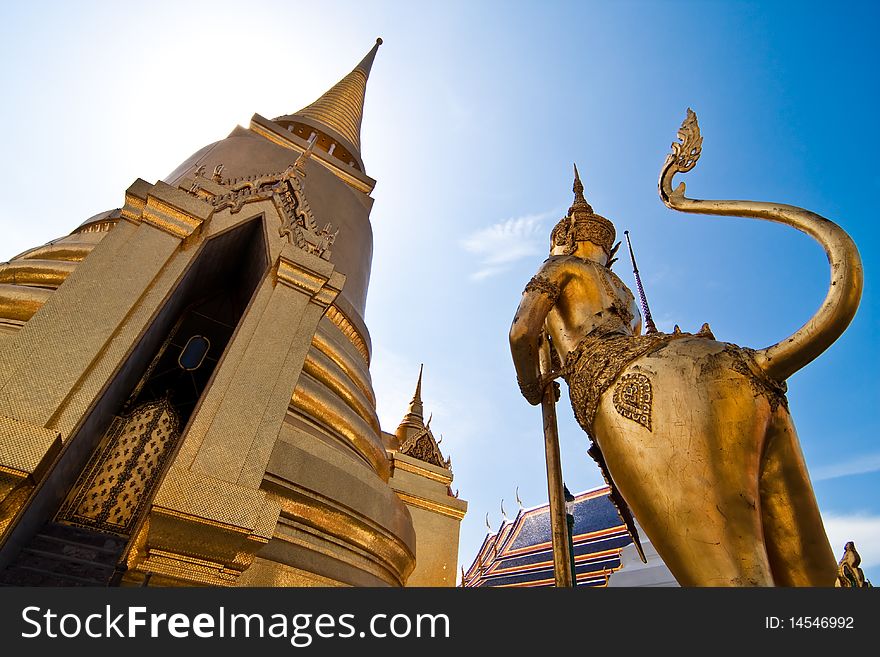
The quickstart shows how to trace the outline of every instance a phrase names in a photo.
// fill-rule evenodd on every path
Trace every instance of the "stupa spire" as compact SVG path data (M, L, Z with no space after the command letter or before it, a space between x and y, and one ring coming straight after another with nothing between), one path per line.
M353 70L315 101L292 115L308 119L329 128L350 143L356 150L360 151L360 131L362 120L367 80L378 48L382 43L382 39L378 38L374 46Z
M413 416L423 421L423 405L421 397L421 393L423 370L423 364L421 364L415 391L409 406L409 410L407 416Z
M576 163L574 165L574 180L573 185L574 201L569 211L569 216L573 216L575 212L581 212L593 214L593 209L584 197L584 187L580 179Z
M402 441L409 437L413 430L420 431L426 428L424 421L424 411L421 397L421 393L423 370L423 363L420 367L417 383L414 394L409 406L408 411L402 420L398 428L396 433Z

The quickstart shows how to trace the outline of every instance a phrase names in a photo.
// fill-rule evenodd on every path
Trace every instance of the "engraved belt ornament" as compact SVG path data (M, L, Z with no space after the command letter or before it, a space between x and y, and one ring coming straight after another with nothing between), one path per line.
M616 385L613 398L613 404L618 413L624 417L634 421L651 431L651 416L653 395L651 383L646 375L638 373L623 375Z

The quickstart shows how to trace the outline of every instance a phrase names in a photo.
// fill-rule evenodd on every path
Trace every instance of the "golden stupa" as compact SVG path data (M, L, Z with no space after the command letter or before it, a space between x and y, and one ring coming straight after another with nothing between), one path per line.
M360 152L360 132L367 79L381 39L365 58L322 97L298 112L271 120L255 114L249 125L196 152L162 182L135 181L125 193L124 207L94 216L68 235L0 264L0 582L31 585L121 584L259 586L352 585L356 586L455 585L459 524L468 505L451 492L451 467L422 416L421 375L408 413L394 434L381 430L370 375L370 336L363 319L372 255L370 212L375 181L366 174Z

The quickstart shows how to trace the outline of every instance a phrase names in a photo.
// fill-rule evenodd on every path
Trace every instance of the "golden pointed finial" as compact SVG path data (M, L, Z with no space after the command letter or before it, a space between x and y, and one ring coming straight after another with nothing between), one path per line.
M519 494L517 485L515 493L516 501L518 505L520 510L524 510L524 506Z
M423 405L421 395L423 368L423 364L421 364L414 394L409 406L408 416L414 416L420 421L419 424L422 424L423 418Z
M579 171L578 171L576 163L573 163L574 171L574 176L573 191L575 195L575 200L584 200L583 195L584 188L579 176Z
M396 434L402 443L406 441L414 432L418 432L427 428L424 421L423 411L423 406L421 395L423 368L423 363L420 368L415 391L407 412L397 429Z
M368 77L379 46L383 44L383 41L381 37L377 37L376 41L374 46L355 68L355 70L360 70Z
M502 497L500 505L502 518L502 525L506 522L510 521L509 520L503 505L504 501Z
M418 403L421 403L421 393L423 370L423 362L420 367L416 388L413 398L413 402L418 401Z
M575 163L573 188L574 200L566 216L561 219L553 229L551 233L551 253L555 248L564 247L563 255L572 255L576 249L576 243L587 241L601 247L606 257L604 264L608 267L613 261L616 248L614 244L616 232L611 221L595 213L592 207L586 200L584 196L584 188Z
M574 201L569 211L569 216L573 218L575 213L586 214L593 214L593 209L584 197L584 187L581 181L576 163L574 166L574 180L573 185Z
M421 395L423 368L423 364L421 364L414 394L409 406L409 413L407 414L418 418L421 424L423 420L423 405Z
M297 117L306 119L326 129L327 134L335 139L340 136L347 142L346 146L353 149L355 155L359 156L360 146L360 131L363 115L366 85L377 50L382 43L382 38L377 38L375 45L359 63L346 76L314 102L295 113L281 118L295 121Z

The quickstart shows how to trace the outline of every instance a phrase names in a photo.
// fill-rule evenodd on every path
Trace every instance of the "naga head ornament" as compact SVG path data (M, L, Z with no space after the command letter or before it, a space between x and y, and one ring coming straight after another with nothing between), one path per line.
M560 220L551 233L551 250L558 246L565 246L565 255L570 255L575 252L577 242L588 241L601 247L610 260L613 256L613 249L616 233L614 226L610 220L595 213L592 207L586 200L583 193L584 189L575 164L573 190L575 197L566 217Z
M702 148L702 138L696 114L688 107L685 118L678 131L678 141L671 144L672 152L668 154L662 168L658 185L661 199L668 207L674 207L673 198L680 199L684 197L685 187L683 182L676 188L672 189L672 178L679 173L686 173L693 169L700 157Z

